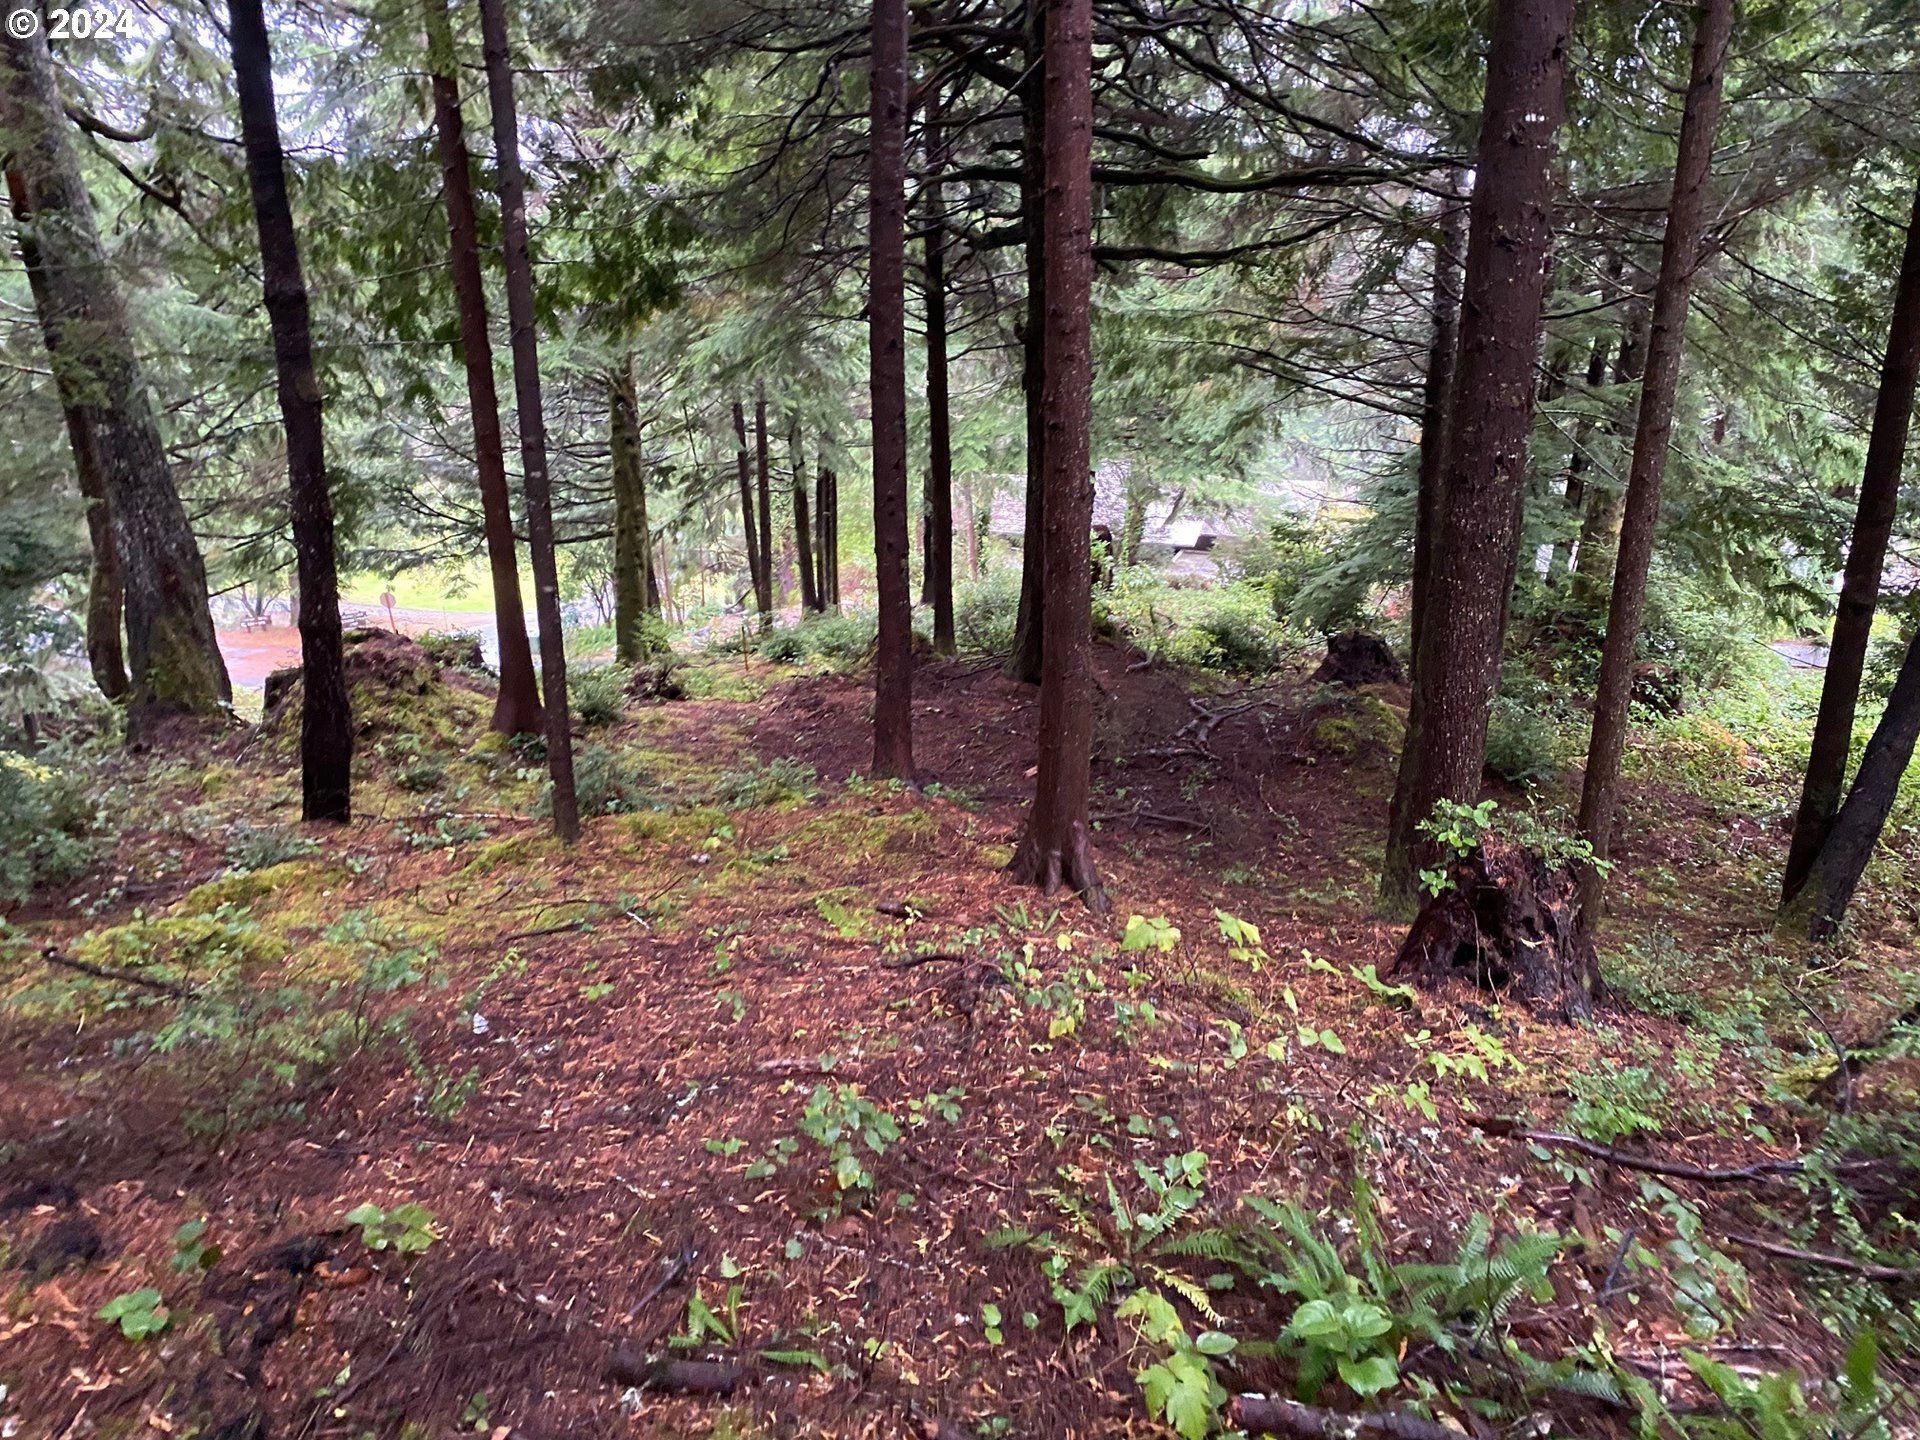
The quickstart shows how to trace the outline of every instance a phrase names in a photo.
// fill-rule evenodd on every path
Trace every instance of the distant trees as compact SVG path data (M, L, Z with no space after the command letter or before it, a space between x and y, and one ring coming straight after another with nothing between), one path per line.
M298 617L302 659L301 766L303 819L345 823L351 818L352 720L346 683L336 572L334 525L324 447L321 388L314 368L307 292L296 241L274 99L271 49L261 0L230 0L228 26L267 309L276 361L278 398L284 425L291 499L290 511L301 599Z
M107 263L54 78L52 60L43 35L18 36L8 26L0 84L0 125L11 138L24 208L30 218L45 288L40 327L54 343L50 354L98 466L124 584L129 741L143 741L159 717L170 712L205 714L219 711L231 697L209 610L204 563L171 472L141 363L136 356L116 276Z

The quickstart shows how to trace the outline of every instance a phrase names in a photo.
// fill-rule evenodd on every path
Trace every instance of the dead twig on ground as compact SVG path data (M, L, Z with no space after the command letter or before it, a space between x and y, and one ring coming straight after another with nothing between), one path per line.
M128 971L85 962L63 955L51 945L42 950L42 959L48 964L107 981L149 989L182 1000L193 999L195 991L177 983Z
M1865 1278L1891 1283L1920 1283L1920 1270L1899 1268L1828 1253L1812 1251L1761 1237L1729 1233L1727 1239L1737 1245L1779 1258L1859 1275Z
M1803 1172L1806 1163L1798 1160L1774 1160L1727 1168L1705 1167L1624 1151L1559 1132L1532 1130L1498 1118L1480 1117L1470 1121L1489 1134L1502 1135L1540 1145L1570 1150L1628 1169L1709 1184L1726 1184L1787 1176ZM1832 1167L1840 1171L1865 1168L1865 1162L1845 1162Z

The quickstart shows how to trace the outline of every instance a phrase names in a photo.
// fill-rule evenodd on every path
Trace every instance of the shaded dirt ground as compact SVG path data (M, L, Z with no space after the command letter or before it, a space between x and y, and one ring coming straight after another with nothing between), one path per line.
M1550 1027L1484 994L1383 998L1355 972L1388 965L1401 931L1367 912L1391 763L1393 693L1330 697L1296 679L1216 694L1102 648L1095 770L1111 924L1003 880L1027 787L1035 696L977 661L926 664L916 680L916 744L928 794L867 785L869 689L861 676L733 664L719 698L643 707L584 740L627 766L629 811L591 820L579 847L562 851L536 818L537 766L480 737L485 697L426 678L361 704L359 820L277 867L220 879L236 819L283 823L298 811L284 728L110 766L133 821L109 867L15 915L0 1022L1 1379L9 1438L166 1434L244 1437L751 1435L1152 1434L1133 1375L1149 1357L1109 1306L1069 1334L1033 1248L1000 1242L1009 1227L1049 1236L1074 1265L1116 1255L1144 1280L1150 1257L1113 1217L1152 1208L1142 1171L1201 1151L1195 1229L1256 1194L1341 1216L1364 1176L1396 1258L1448 1253L1469 1215L1568 1235L1551 1294L1510 1316L1522 1345L1544 1358L1599 1338L1633 1373L1673 1381L1682 1345L1702 1343L1746 1368L1833 1372L1845 1343L1805 1288L1837 1277L1731 1246L1727 1234L1776 1234L1805 1208L1792 1186L1670 1184L1746 1268L1711 1336L1688 1339L1666 1270L1621 1271L1632 1242L1656 1248L1679 1233L1641 1174L1504 1139L1490 1116L1552 1126L1570 1104L1569 1076L1648 1066L1674 1078L1663 1109L1629 1147L1708 1166L1798 1155L1826 1113L1791 1101L1753 1048L1617 1005L1593 1028ZM1639 798L1669 818L1624 840L1623 866L1695 872L1629 895L1614 925L1697 950L1765 917L1756 871L1779 847L1769 831L1730 851L1724 813L1648 780ZM688 1356L767 1354L731 1401L640 1392L605 1376L610 1352L664 1350ZM842 1190L805 1114L856 1095L893 1118L901 1136L851 1152L869 1183ZM421 1254L370 1249L349 1209L423 1205L435 1239ZM132 1344L94 1314L108 1299L147 1285L161 1291L171 1328ZM1530 1402L1564 1435L1621 1433L1621 1414L1572 1396ZM209 993L241 974L250 997L193 1033L170 1034L185 990ZM1271 1338L1291 1308L1280 1297L1220 1294L1226 1329ZM204 1218L218 1263L174 1269L177 1227ZM1857 984L1840 1023L1873 1034L1894 998ZM1180 932L1165 948L1120 949L1128 915L1163 918ZM1242 1361L1230 1388L1289 1393L1286 1365ZM1261 954L1223 940L1215 908L1258 925ZM42 962L46 943L114 973L103 979ZM431 791L396 779L423 754L446 765ZM1847 977L1866 977L1897 933L1866 942ZM1403 1369L1446 1379L1442 1356L1409 1354Z

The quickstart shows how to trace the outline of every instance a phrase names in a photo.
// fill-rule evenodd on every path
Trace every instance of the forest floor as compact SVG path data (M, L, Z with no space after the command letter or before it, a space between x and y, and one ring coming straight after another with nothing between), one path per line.
M1845 1269L1849 1257L1911 1255L1911 1170L1846 1171L1879 1116L1912 1113L1913 1065L1893 1056L1835 1075L1834 1044L1869 1043L1913 1004L1916 908L1880 873L1845 948L1817 964L1769 933L1785 785L1740 736L1706 719L1639 735L1604 958L1612 997L1595 1024L1559 1027L1478 991L1409 995L1383 982L1403 930L1369 909L1403 694L1325 691L1294 675L1249 688L1166 670L1099 646L1095 784L1111 919L1012 886L1003 875L1029 791L1036 696L981 661L927 661L915 676L915 741L926 792L868 783L870 690L863 674L733 659L696 661L690 701L635 703L619 722L581 733L585 788L619 801L564 849L539 817L539 762L484 735L486 688L390 637L361 648L355 824L300 836L291 718L101 761L100 787L122 830L110 857L82 882L17 910L0 938L0 1435L19 1437L696 1436L1161 1435L1135 1377L1165 1353L1116 1310L1130 1288L1170 1298L1190 1331L1225 1330L1242 1349L1213 1363L1226 1390L1292 1395L1301 1356L1259 1356L1301 1298L1222 1280L1207 1228L1254 1217L1248 1198L1295 1206L1363 1282L1371 1259L1451 1258L1476 1214L1501 1238L1543 1230L1565 1237L1542 1286L1503 1317L1521 1354L1562 1367L1555 1390L1497 1345L1396 1345L1400 1384L1368 1400L1330 1380L1318 1403L1337 1410L1426 1405L1459 1433L1628 1434L1633 1414L1582 1375L1638 1376L1676 1408L1702 1401L1681 1352L1708 1353L1745 1378L1796 1367L1817 1388L1872 1320L1886 1380L1913 1382L1914 1285ZM743 1362L730 1399L639 1388L639 1356ZM1811 1168L1712 1184L1597 1158L1592 1147L1714 1170L1814 1156ZM1841 1256L1811 1265L1753 1247L1754 1240ZM1516 1133L1572 1133L1589 1151Z

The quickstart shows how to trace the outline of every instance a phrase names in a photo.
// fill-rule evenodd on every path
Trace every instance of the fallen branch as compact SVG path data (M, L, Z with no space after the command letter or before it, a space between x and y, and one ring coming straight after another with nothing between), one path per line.
M1459 1432L1440 1424L1400 1412L1368 1414L1343 1414L1294 1402L1241 1394L1231 1400L1228 1413L1229 1424L1250 1431L1305 1440L1462 1440Z
M897 971L911 969L923 964L939 961L956 961L963 962L973 958L961 953L947 952L931 952L901 958L897 960L881 962L880 968Z
M50 946L42 951L42 959L50 965L71 970L96 978L149 989L182 1000L193 999L193 991L177 983L118 969L93 964L68 957Z
M1804 1162L1782 1160L1758 1162L1745 1166L1719 1169L1697 1166L1619 1150L1567 1134L1521 1128L1506 1120L1482 1118L1472 1121L1489 1134L1503 1135L1541 1145L1570 1150L1628 1169L1709 1184L1724 1184L1796 1174L1804 1169Z
M676 1284L685 1276L697 1254L689 1241L683 1240L680 1250L658 1279L645 1290L631 1308L627 1318L630 1323L658 1296Z
M1112 823L1122 821L1140 822L1144 821L1195 830L1211 830L1213 824L1209 821L1141 809L1128 811L1089 815L1089 823Z
M521 931L502 937L498 944L511 944L516 942L578 931L586 928L589 922L583 918L565 923Z
M625 1346L619 1346L610 1354L603 1371L605 1380L617 1384L687 1394L729 1396L750 1377L746 1367L736 1362L720 1362L648 1357Z
M1729 1233L1728 1240L1737 1245L1776 1257L1860 1275L1865 1278L1892 1283L1920 1283L1920 1271L1861 1261L1848 1257L1813 1251L1759 1237Z

